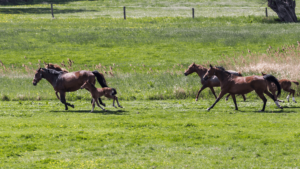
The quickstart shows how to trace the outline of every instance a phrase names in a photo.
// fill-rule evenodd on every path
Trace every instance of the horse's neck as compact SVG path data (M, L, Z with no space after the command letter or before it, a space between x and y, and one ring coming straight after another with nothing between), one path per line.
M229 78L228 77L229 75L227 73L220 70L217 70L215 73L215 77L216 75L221 83L227 81L228 81Z
M197 71L196 72L201 79L203 79L203 77L207 71L207 69L198 67Z
M56 86L56 80L57 82L58 75L55 75L47 73L43 73L43 78L44 78L50 83L54 86L55 84Z

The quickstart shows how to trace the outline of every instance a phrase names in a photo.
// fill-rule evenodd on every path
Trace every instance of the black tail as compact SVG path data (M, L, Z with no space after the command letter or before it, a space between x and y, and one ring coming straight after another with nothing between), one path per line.
M278 98L281 93L281 87L276 77L272 76L274 75L266 74L268 75L264 75L263 78L268 81L272 82L276 85L278 90L277 96Z
M92 72L96 77L99 83L102 87L108 87L106 83L106 81L103 75L104 74L99 73L96 69L95 71L92 71Z
M113 96L117 94L117 93L116 89L112 88L113 92L112 90L112 94Z

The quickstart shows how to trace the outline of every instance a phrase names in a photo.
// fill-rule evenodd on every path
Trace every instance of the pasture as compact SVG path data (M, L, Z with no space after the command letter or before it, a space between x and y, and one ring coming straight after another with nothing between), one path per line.
M198 102L193 101L200 86L199 78L195 73L186 77L182 74L192 62L206 66L211 64L239 71L244 75L271 73L279 79L284 78L300 81L299 75L300 47L297 43L300 39L299 23L285 24L273 20L277 18L269 9L269 18L264 17L264 5L255 0L245 1L229 0L225 1L217 0L201 1L154 0L150 1L121 0L119 1L65 1L54 5L55 20L51 18L49 3L33 3L28 5L0 6L0 132L0 168L299 168L299 103L282 103L283 111L277 108L269 97L265 112L256 112L262 108L263 103L253 92L246 95L247 101L243 102L241 96L237 96L238 111L234 111L234 105L231 97L227 103L224 98L209 112L205 111L215 100L208 88L201 93ZM83 70L97 70L104 74L109 86L117 89L119 100L124 109L116 109L112 107L112 100L105 100L107 112L100 111L98 107L91 113L90 94L85 90L68 93L66 99L76 106L64 111L64 106L57 99L51 85L44 78L35 86L31 85L35 71L39 66L44 67L44 62L62 65L70 71ZM122 19L122 6L127 6L127 20ZM191 19L191 7L196 9L196 19ZM281 100L285 100L287 93L282 91ZM298 96L300 87L293 85ZM68 59L75 61L72 65L68 65ZM298 7L295 14L300 14ZM215 88L217 94L221 89ZM299 102L300 97L295 98Z
M179 100L151 101L121 101L124 109L116 109L111 106L112 101L107 101L109 111L103 112L97 107L94 113L88 113L91 109L90 103L86 101L74 101L76 108L66 112L61 104L56 101L20 101L0 102L1 106L0 122L1 128L1 168L8 168L149 168L263 168L299 168L299 123L300 117L298 112L299 104L283 103L284 111L278 110L269 98L265 113L255 112L262 107L262 102L256 99L243 102L238 98L240 111L233 111L234 107L232 100L227 103L223 100L208 113L205 109L212 104L214 100L201 100L196 103L193 99Z

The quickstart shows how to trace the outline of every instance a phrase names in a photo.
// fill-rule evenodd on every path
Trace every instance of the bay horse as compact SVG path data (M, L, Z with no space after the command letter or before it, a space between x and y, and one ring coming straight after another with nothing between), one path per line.
M71 104L67 102L65 98L66 92L72 92L77 90L88 80L93 84L95 84L96 80L95 79L96 77L98 81L102 87L108 87L106 83L106 81L103 75L97 71L88 71L84 70L73 72L67 73L60 71L53 70L53 69L40 68L36 70L34 78L32 83L35 87L39 81L43 78L47 80L53 87L56 92L56 95L59 100L65 105L65 110L68 110L68 106L74 108L74 105ZM57 94L58 92L60 95L60 99Z
M264 93L268 95L271 99L272 98L275 103L278 107L282 109L278 102L273 95L269 92L267 87L268 83L268 82L272 82L277 86L278 90L277 96L279 96L281 92L281 87L278 81L275 77L271 75L257 76L255 75L242 77L234 75L226 71L224 68L220 67L213 67L211 64L210 67L207 72L204 76L204 79L208 79L208 78L213 76L217 76L221 83L221 91L218 97L212 106L207 109L208 111L213 108L218 101L227 93L230 93L234 102L235 106L235 110L239 110L236 103L235 94L245 94L250 92L254 90L263 101L264 102L263 107L261 111L264 111L267 100L264 95Z
M122 108L123 107L119 104L117 96L115 96L117 93L116 89L112 88L105 87L103 88L97 88L91 83L87 80L81 87L81 89L85 88L86 89L91 93L93 99L92 102L92 108L91 112L93 112L95 106L95 102L96 102L98 107L99 107L103 110L106 111L105 109L100 106L97 99L101 97L102 96L104 96L108 98L112 98L113 100L113 107L118 108L115 105L115 100L120 108Z
M295 92L295 90L291 89L292 82L293 83L297 85L299 85L299 82L297 81L290 80L286 79L283 79L279 80L279 83L281 87L284 91L289 92L289 93L286 99L287 99L288 103L289 102L289 98L292 93L293 99L292 97L293 102L298 103L295 100L294 96ZM270 92L274 95L277 90L277 88L275 84L269 82L268 84L268 88ZM266 76L266 74L262 72L263 77L265 74ZM279 100L277 101L283 102L285 101Z
M61 71L65 73L67 73L69 72L65 69L60 67L59 65L50 63L47 64L46 62L45 65L46 63L45 68L50 69L56 70L57 71ZM102 102L101 98L98 99L101 105L105 106L105 103ZM60 99L57 93L59 92L56 91L55 93L58 99L59 101ZM92 100L91 101L92 103Z
M216 99L217 97L213 87L220 87L221 85L219 80L218 77L214 76L206 80L204 80L203 76L204 76L208 69L200 65L198 65L194 63L192 63L184 73L185 76L189 76L188 75L193 73L196 72L200 78L202 86L199 90L196 96L195 102L196 101L198 101L199 94L206 88L209 87L211 91L215 97ZM234 71L232 70L228 70L229 73L239 76L241 76L243 75L239 72ZM242 95L244 100L245 102L246 100L246 99L245 95ZM230 94L228 94L226 98L226 102L227 101Z

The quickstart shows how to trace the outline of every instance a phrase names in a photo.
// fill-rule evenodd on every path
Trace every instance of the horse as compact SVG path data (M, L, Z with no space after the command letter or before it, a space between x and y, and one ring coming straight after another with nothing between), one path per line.
M39 81L43 78L47 80L53 87L56 92L56 95L59 100L65 105L65 110L68 110L68 106L74 108L74 105L71 104L67 102L65 98L66 92L72 92L78 90L83 84L85 82L88 80L93 84L95 84L96 80L95 79L96 77L98 81L102 87L108 87L106 83L106 81L103 75L97 71L89 71L83 70L74 72L66 73L59 71L54 70L52 69L40 68L35 71L35 75L33 81L33 85L36 86ZM60 93L60 99L57 94L58 93Z
M202 86L199 90L196 96L195 102L196 101L198 101L199 94L206 88L209 87L216 99L217 97L213 87L220 87L220 83L219 79L215 76L206 80L203 79L203 77L207 71L208 69L200 65L198 65L194 63L192 63L184 73L185 76L189 76L188 75L193 73L196 72L200 78ZM238 76L242 76L243 75L239 72L238 72L232 70L228 70L230 73ZM245 102L246 100L246 99L245 95L242 95L244 100ZM230 94L228 94L227 98L226 96L226 101L227 101Z
M279 108L283 109L273 95L269 92L267 87L268 83L269 82L273 82L276 86L278 89L277 98L281 93L281 87L278 81L275 77L271 75L257 76L255 75L242 77L234 75L228 72L222 67L213 67L211 64L210 67L206 73L203 78L207 79L213 76L217 76L220 81L221 85L221 91L218 97L212 106L207 109L208 111L213 108L218 101L227 93L230 93L234 102L235 106L235 110L239 110L238 109L236 102L235 94L245 94L250 92L254 90L263 101L264 102L263 107L261 111L264 111L267 100L264 95L264 93L268 95L271 99L272 98L275 103Z
M56 70L57 71L61 71L65 73L69 73L68 72L66 69L60 67L59 65L50 63L47 64L45 63L46 64L45 68L50 69ZM101 98L98 99L101 105L105 106L105 103L102 102ZM57 93L59 92L57 92L55 93L58 99L59 101L60 99ZM92 103L92 100L91 101Z
M60 66L56 64L55 64L50 63L46 64L45 68L50 69L52 69L58 71L62 71L66 73L67 73L69 72L65 69L60 67Z
M113 107L118 108L115 105L115 100L120 108L124 108L119 104L117 96L115 96L117 93L116 89L112 88L105 87L103 88L96 88L93 84L88 81L87 81L79 88L83 89L84 88L88 90L91 94L93 99L92 102L92 108L91 112L93 112L95 106L95 102L96 102L98 107L99 107L103 110L106 111L105 109L100 106L97 99L104 95L104 96L108 98L112 98L113 100Z
M287 99L288 103L289 102L289 98L292 93L293 97L293 99L292 97L293 102L298 103L295 100L294 96L295 92L295 90L291 89L292 82L297 85L299 85L299 82L291 80L286 79L282 79L278 81L280 82L279 83L281 87L284 91L289 92L289 93L286 99ZM274 95L277 90L277 88L275 84L273 83L268 83L268 88L270 92ZM266 76L266 74L262 72L263 77L265 74ZM277 101L282 102L283 102L285 101L279 100Z

